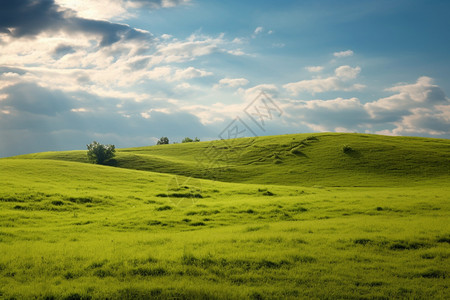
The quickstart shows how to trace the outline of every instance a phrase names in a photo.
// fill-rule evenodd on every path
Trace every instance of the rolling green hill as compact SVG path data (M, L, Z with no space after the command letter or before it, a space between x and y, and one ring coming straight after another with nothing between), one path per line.
M239 139L223 141L162 145L118 150L116 167L173 174L232 182L312 186L316 185L333 186L389 186L427 184L431 181L446 183L450 174L450 141L443 139L404 137L395 137L361 134L320 133L322 134L300 134ZM49 152L19 156L18 158L50 159L86 162L86 151L70 151L68 152ZM348 145L348 151L343 151L344 145Z
M299 134L235 140L166 145L118 150L115 167L86 163L86 151L49 152L0 159L0 299L14 299L372 299L449 299L450 218L450 140L351 134ZM210 164L207 157L220 157L218 163Z

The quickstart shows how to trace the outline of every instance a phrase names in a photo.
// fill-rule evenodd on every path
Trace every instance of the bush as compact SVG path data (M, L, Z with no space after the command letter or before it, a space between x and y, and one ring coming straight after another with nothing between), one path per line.
M168 144L169 144L169 139L166 137L162 137L157 141L157 145Z
M200 138L199 140L196 136L195 139L192 139L188 137L185 137L182 141L182 143L196 142L200 142Z
M112 159L115 155L115 146L113 145L103 145L95 141L94 140L91 144L87 145L88 152L87 153L88 159L94 163L100 164L104 164Z
M349 153L354 151L353 150L351 146L347 145L343 145L342 147L342 151L345 153Z

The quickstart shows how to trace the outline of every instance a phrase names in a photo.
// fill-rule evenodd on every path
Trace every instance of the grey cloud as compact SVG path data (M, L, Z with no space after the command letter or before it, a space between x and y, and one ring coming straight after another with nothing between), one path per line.
M365 124L369 122L370 116L365 110L362 104L356 99L344 99L339 98L332 100L316 100L295 102L288 104L285 110L292 119L303 123L316 125L329 130L333 130L337 127L354 128L361 124Z
M32 0L16 0L12 1L0 1L0 31L8 34L14 37L31 37L43 32L49 31L52 32L58 31L75 32L82 32L96 34L102 36L100 46L108 46L122 39L126 40L141 39L149 40L152 38L151 34L134 29L127 25L108 22L108 21L93 20L76 17L73 12L61 8L52 0L42 0L38 1Z
M21 83L5 88L2 92L8 94L8 97L0 103L1 107L8 110L12 109L15 111L26 112L34 114L52 116L62 112L70 110L72 105L72 100L70 99L61 92L48 90L31 83Z
M60 26L64 18L63 13L58 11L58 7L53 0L43 0L39 1L25 0L16 0L12 1L1 1L0 8L0 31L6 32L15 37L19 37L38 34L46 29Z
M148 66L150 59L151 58L143 58L129 64L129 68L133 71L140 70L146 68Z
M59 59L68 54L74 53L75 51L75 50L72 46L68 45L60 44L53 52L53 56L55 59Z
M20 68L14 68L2 66L0 66L0 75L6 73L15 73L21 75L25 74L26 72L26 71Z
M139 31L130 27L127 25L113 23L106 21L93 20L74 17L66 19L64 26L68 32L84 32L102 35L102 39L99 46L107 46L115 43L122 39L127 40L139 39L142 40L150 40L152 36L148 33Z
M0 102L0 157L43 151L54 151L76 149L84 149L86 144L95 139L105 143L113 143L118 147L144 146L153 144L152 139L162 136L168 136L171 140L189 136L205 137L214 135L210 128L203 125L196 116L185 112L166 113L155 111L150 111L148 120L139 114L164 103L148 101L127 106L123 100L112 98L102 98L86 93L64 93L43 88L31 83L20 83L0 91L9 96ZM77 112L72 109L86 108L86 112ZM9 111L5 115L2 111ZM119 103L123 107L118 108Z

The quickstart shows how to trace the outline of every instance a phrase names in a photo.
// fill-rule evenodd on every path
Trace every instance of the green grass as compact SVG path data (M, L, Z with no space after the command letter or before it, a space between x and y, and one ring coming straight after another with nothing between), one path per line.
M95 299L291 299L306 298L337 299L388 299L392 298L449 299L450 211L449 140L346 134L318 134L307 140L308 135L290 135L234 141L243 148L241 158L227 162L226 172L215 172L224 182L178 176L174 174L207 176L194 159L209 143L181 144L118 150L117 167L92 165L84 162L86 151L42 153L0 160L0 298ZM351 146L351 151L343 151L343 145Z
M390 186L438 183L445 185L450 174L450 140L409 137L395 137L361 134L347 134L324 133L320 134L299 134L228 140L228 145L221 141L164 145L125 149L118 149L116 167L174 174L209 179L213 176L216 180L230 182L312 186L316 185L333 186ZM82 162L87 162L86 151L71 151L67 152L51 152L19 156L18 158L52 159ZM348 146L352 151L344 151L343 146Z

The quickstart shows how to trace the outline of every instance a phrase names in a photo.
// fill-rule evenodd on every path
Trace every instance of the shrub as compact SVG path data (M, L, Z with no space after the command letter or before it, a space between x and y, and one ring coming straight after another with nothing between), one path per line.
M349 153L354 151L351 146L350 146L346 144L347 145L343 145L342 147L342 151L345 153Z
M158 211L171 210L173 209L171 206L167 205L166 206L162 206L155 209Z
M438 237L437 240L438 243L450 243L450 235L448 236Z
M372 243L372 240L365 238L362 238L354 240L354 243L357 244L364 245Z
M203 222L193 222L195 223L191 223L190 226L203 226L207 225Z
M87 145L88 152L87 153L88 159L94 163L100 164L104 164L112 159L115 155L115 146L113 145L103 145L95 141L94 140L91 144Z
M146 276L162 276L168 273L167 272L164 268L159 267L153 268L146 267L142 267L140 268L139 268L131 270L131 274L133 275Z
M200 138L199 140L196 136L195 139L192 139L188 137L185 137L182 141L182 143L196 142L200 142Z

